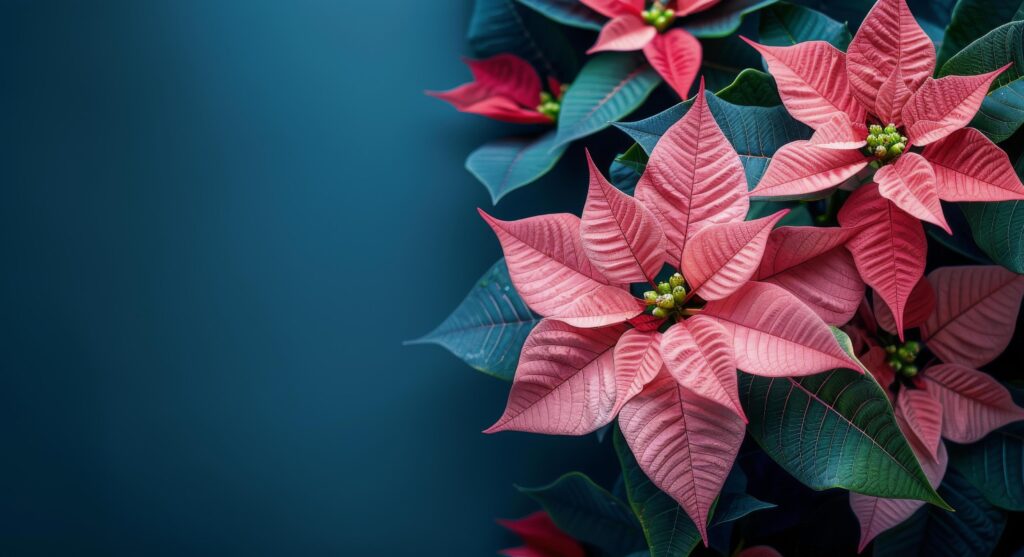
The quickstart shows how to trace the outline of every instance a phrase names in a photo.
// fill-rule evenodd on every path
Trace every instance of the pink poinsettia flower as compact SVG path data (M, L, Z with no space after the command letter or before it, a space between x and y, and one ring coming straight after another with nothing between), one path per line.
M1024 410L1016 405L1007 389L989 375L976 369L992 361L1006 348L1012 337L1024 291L1024 277L997 266L940 267L921 280L911 294L906 317L906 327L920 328L920 340L898 341L895 321L887 305L875 301L873 309L865 303L858 319L849 328L863 350L862 361L893 399L897 421L933 486L938 487L945 473L948 459L943 439L959 443L976 442L998 427L1024 419ZM851 493L850 503L861 524L860 551L877 535L909 518L924 503L916 501L879 498Z
M670 28L676 19L708 9L720 0L654 0L645 10L646 0L580 0L587 6L610 19L602 29L595 44L588 50L588 54L603 51L631 51L642 50L649 63L676 92L682 98L686 98L695 79L702 60L702 47L697 38L680 27Z
M823 319L787 289L799 281L799 266L833 251L844 239L808 237L809 229L798 230L804 243L776 237L773 244L807 244L798 254L766 271L768 281L756 281L773 228L786 211L752 221L743 221L748 209L744 172L737 154L718 127L706 103L702 84L691 110L659 140L632 197L611 186L590 160L590 188L582 219L570 214L551 214L507 222L480 212L499 238L514 286L530 308L545 317L525 340L505 412L487 432L514 430L548 434L581 435L594 431L618 417L619 426L640 466L657 486L679 502L707 541L707 519L744 437L746 420L737 394L737 369L770 377L803 376L839 367L860 368L840 347ZM657 281L666 263L679 270L666 280ZM642 298L632 295L629 284L648 284Z
M776 153L752 196L794 198L824 195L848 181L856 183L868 167L877 168L872 182L846 202L844 226L859 226L865 231L848 245L864 278L890 305L902 336L902 317L908 295L923 273L926 246L918 220L930 222L950 232L939 201L999 201L1024 198L1024 186L1014 172L1006 154L979 131L965 127L976 114L993 80L1006 68L980 75L932 78L936 57L934 46L912 16L905 0L879 0L865 19L845 53L822 41L805 42L789 47L766 46L747 41L763 55L777 83L781 99L792 116L816 130L810 140L790 143Z
M474 81L443 92L428 92L428 94L448 102L461 112L471 113L506 122L526 124L551 124L556 121L560 107L559 103L564 92L562 85L552 77L548 79L549 92L543 90L540 77L530 63L512 54L500 54L483 60L465 60L474 77Z
M499 520L498 523L521 538L525 545L500 551L499 554L508 557L585 557L585 551L579 543L558 528L547 513L543 511L538 511L517 520Z

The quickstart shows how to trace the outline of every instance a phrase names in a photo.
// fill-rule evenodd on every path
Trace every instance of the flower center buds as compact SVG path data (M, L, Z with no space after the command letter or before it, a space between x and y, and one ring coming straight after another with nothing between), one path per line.
M921 351L922 345L916 341L908 341L902 345L894 344L887 345L885 349L888 355L887 364L897 373L905 377L910 378L915 377L919 372L919 368L914 364Z
M681 273L674 273L668 281L659 283L656 290L651 290L644 293L644 299L648 306L652 306L652 315L660 319L664 319L681 312L688 293L685 286L685 281Z
M655 1L650 8L641 12L642 17L646 23L654 27L660 32L665 31L674 21L676 16L674 10L666 7L662 2Z
M884 127L874 124L869 126L869 134L866 139L867 145L866 149L869 155L873 155L879 160L883 162L891 161L896 158L906 150L907 146L907 137L902 135L894 124L891 123Z
M540 94L540 104L536 107L536 111L550 118L554 122L558 121L558 116L560 112L560 100L556 98L550 93L546 91L542 91ZM563 84L563 94L566 87Z

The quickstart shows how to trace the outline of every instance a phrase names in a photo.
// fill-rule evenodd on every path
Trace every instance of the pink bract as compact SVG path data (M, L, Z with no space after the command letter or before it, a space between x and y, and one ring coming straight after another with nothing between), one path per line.
M501 54L482 60L465 60L474 77L474 81L444 92L427 92L431 95L448 102L461 112L472 113L507 122L526 124L552 124L553 120L548 116L539 112L537 108L541 101L542 86L540 77L528 62L512 54ZM555 81L549 80L554 96L560 95L560 85Z
M558 528L547 513L543 511L537 511L525 517L515 520L497 520L500 525L519 536L523 541L525 545L500 551L499 554L508 557L585 557L585 551L581 545Z
M745 434L745 419L737 391L737 370L774 377L806 375L838 367L860 368L841 348L819 312L800 301L792 292L830 290L799 270L837 255L850 230L774 227L786 211L751 221L743 220L747 211L746 184L739 158L718 127L706 103L702 86L689 112L666 132L653 151L634 198L612 187L590 160L590 188L582 220L568 214L546 215L508 222L482 214L501 242L512 282L528 306L545 317L525 341L505 412L487 432L512 430L580 436L618 419L622 432L638 463L655 484L681 504L707 541L707 519ZM670 283L655 284L665 262L679 269L672 294L662 291L657 302L632 296L629 284L647 284L646 288L669 288ZM856 301L863 297L863 284L842 286L857 293ZM761 256L770 249L773 256L770 264ZM846 313L845 302L834 310Z

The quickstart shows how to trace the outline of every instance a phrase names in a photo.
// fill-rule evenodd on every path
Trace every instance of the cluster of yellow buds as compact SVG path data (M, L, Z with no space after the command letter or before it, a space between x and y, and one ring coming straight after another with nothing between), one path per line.
M560 101L547 91L542 91L540 94L540 104L538 105L536 111L548 117L553 121L557 121L560 110Z
M655 1L650 8L641 12L642 17L646 23L655 27L659 31L663 31L669 27L674 21L676 16L675 11L659 1Z
M905 151L908 140L906 136L901 135L895 124L891 123L884 127L876 124L869 126L869 134L866 139L868 151L880 160L885 161L891 160L897 157Z
M920 354L922 347L920 343L916 341L908 341L901 345L892 344L885 347L886 352L889 356L886 363L897 373L909 378L916 376L919 372L918 368L915 364L916 358Z
M657 290L651 290L644 293L644 299L648 306L653 306L652 315L658 318L666 318L671 315L676 308L685 302L687 294L684 277L678 272L670 277L668 281L660 282L657 286Z

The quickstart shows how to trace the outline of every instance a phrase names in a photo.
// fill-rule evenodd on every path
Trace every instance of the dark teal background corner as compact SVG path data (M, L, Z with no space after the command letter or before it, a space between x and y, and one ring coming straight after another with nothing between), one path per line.
M194 0L75 2L21 0L0 6L0 138L0 241L3 271L0 275L0 555L489 555L515 541L494 524L494 518L523 515L535 508L512 484L540 485L573 468L605 480L610 448L589 437L569 440L517 434L481 435L503 408L508 385L470 369L437 347L400 345L432 329L499 255L498 245L474 210L491 205L484 189L461 166L474 146L514 129L456 112L421 91L455 86L469 77L460 61L471 2L239 1ZM586 184L568 183L564 166L541 182L511 195L495 211L505 218L580 207ZM562 164L580 170L583 152L573 148Z

